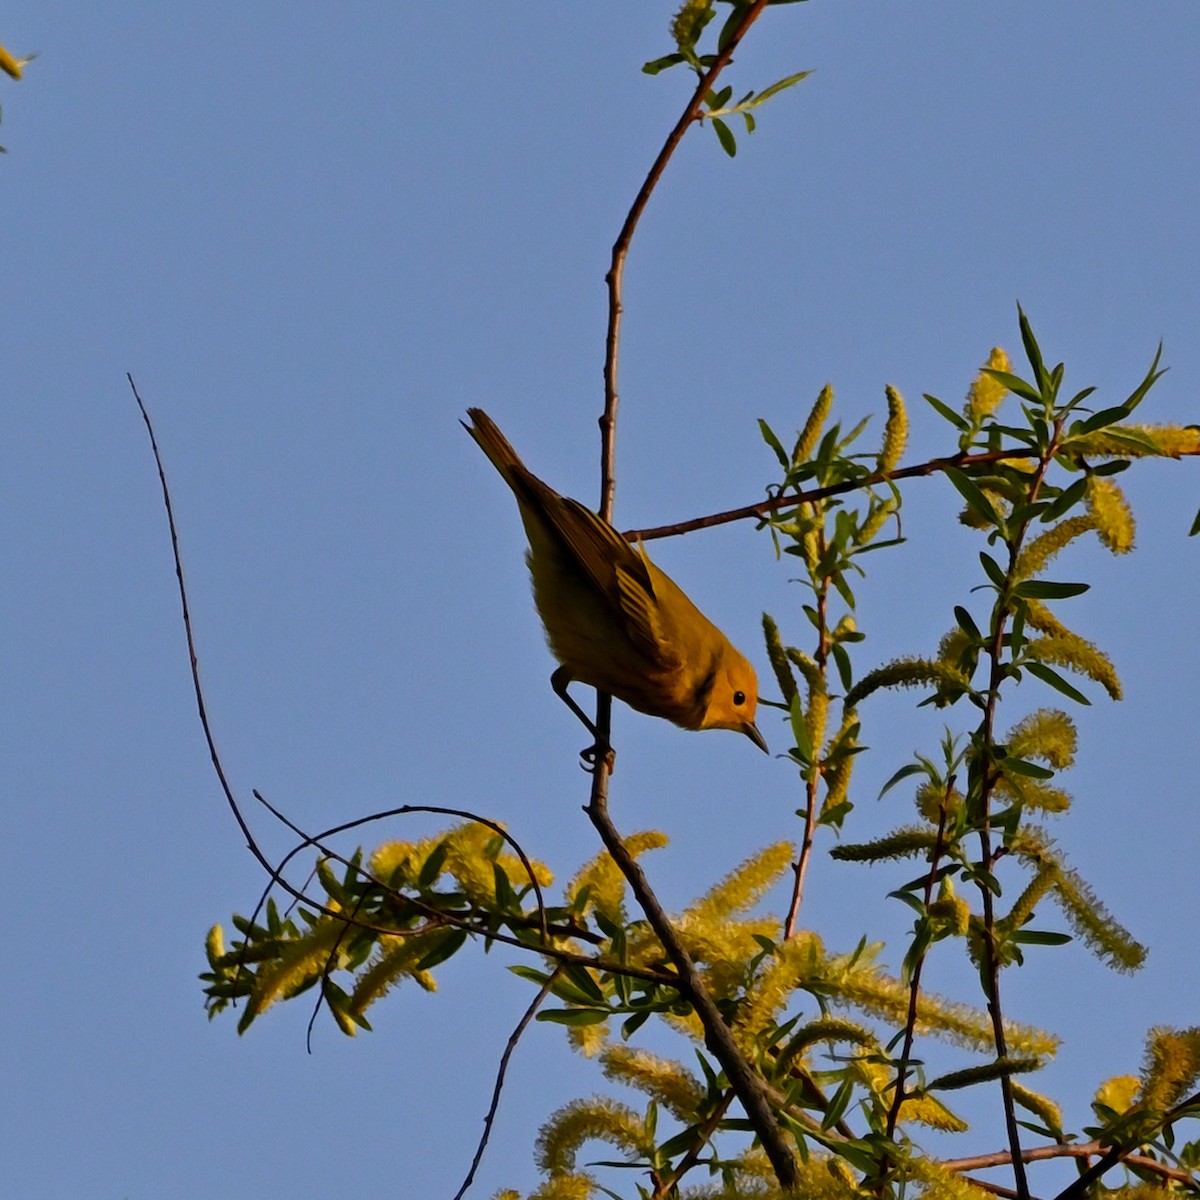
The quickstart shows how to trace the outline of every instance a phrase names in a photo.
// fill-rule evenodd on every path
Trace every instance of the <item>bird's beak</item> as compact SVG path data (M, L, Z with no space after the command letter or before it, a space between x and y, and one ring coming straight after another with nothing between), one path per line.
M754 722L748 721L741 726L741 731L757 746L765 753L769 754L769 750L765 740Z

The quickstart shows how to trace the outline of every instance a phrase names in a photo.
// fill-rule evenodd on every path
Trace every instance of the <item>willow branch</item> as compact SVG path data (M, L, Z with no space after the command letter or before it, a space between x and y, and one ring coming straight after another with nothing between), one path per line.
M1070 1197L1082 1196L1099 1175L1120 1162L1154 1173L1165 1179L1196 1185L1193 1173L1131 1150L1109 1147L1098 1141L1093 1142L1045 1146L1023 1149L1021 1156L1025 1163L1063 1158L1076 1158L1089 1159L1098 1154L1104 1156L1087 1171L1091 1177L1086 1180L1081 1176L1056 1196L1054 1200L1066 1200ZM1009 1165L1013 1159L1010 1151L999 1151L993 1153L942 1161L938 1164L943 1168L956 1174ZM1115 1150L1115 1156L1108 1160Z
M602 438L600 516L611 523L615 484L615 448L616 412L619 400L618 377L620 330L623 310L622 299L623 271L633 236L654 190L688 129L698 118L703 104L717 78L730 62L744 35L766 7L768 0L755 0L699 82L692 96L656 157L632 204L612 249L611 266L606 276L609 304L604 375L605 387L605 407L600 422Z
M607 769L600 763L593 777L591 798L586 811L614 862L622 872L655 933L679 974L678 986L683 997L691 1003L704 1029L706 1044L723 1069L761 1143L784 1190L794 1189L798 1181L797 1164L771 1105L768 1089L762 1077L753 1069L737 1045L713 998L708 992L691 957L636 860L626 848L607 811Z

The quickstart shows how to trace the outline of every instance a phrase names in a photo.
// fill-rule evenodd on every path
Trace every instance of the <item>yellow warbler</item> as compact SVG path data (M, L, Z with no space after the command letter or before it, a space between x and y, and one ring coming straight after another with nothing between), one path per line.
M692 730L716 728L740 731L766 752L767 746L754 722L757 700L757 681L754 669L672 580L606 522L575 500L563 497L527 470L500 430L481 409L470 408L467 429L515 494L530 545L528 557L535 599L552 652L562 665L551 678L555 690L594 731L565 690L573 679L621 699L635 709Z

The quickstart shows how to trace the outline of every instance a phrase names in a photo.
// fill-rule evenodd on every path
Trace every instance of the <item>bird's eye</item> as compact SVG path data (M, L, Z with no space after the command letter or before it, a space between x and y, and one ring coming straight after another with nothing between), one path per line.
M733 695L733 702L735 706L740 706L744 704L746 699L745 692L738 690Z

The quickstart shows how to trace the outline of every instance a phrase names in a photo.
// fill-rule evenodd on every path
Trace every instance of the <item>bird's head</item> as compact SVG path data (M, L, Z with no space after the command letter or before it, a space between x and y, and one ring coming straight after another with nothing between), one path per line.
M731 646L727 646L714 673L707 706L700 727L704 729L714 728L734 730L746 734L763 752L769 752L765 741L755 723L758 692L756 674L749 662Z

